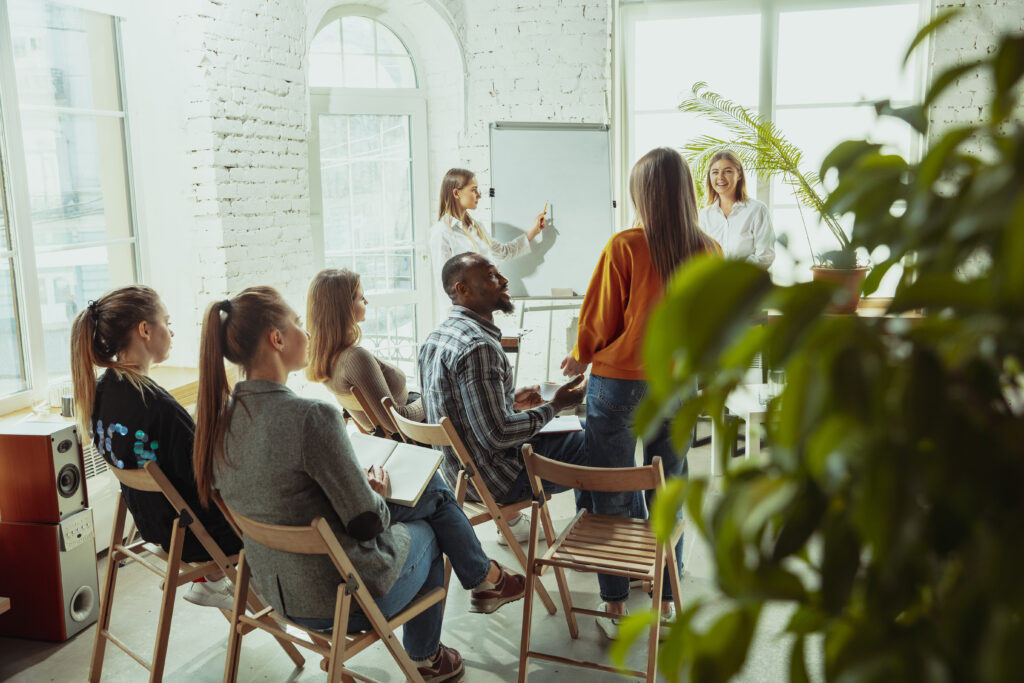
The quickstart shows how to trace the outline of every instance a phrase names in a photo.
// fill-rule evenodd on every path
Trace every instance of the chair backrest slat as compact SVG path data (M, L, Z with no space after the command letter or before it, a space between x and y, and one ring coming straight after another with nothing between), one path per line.
M391 397L383 397L381 403L396 425L398 433L408 440L431 446L453 446L449 435L440 424L430 424L412 421L400 415L395 409L395 405Z
M361 411L366 415L375 428L379 428L389 435L397 431L388 416L388 410L382 411L373 404L363 393L358 387L352 386L352 393L361 407Z
M530 444L525 444L522 449L525 464L531 477L538 477L542 480L579 490L586 490L602 492L622 492L646 490L659 488L664 482L660 458L656 457L650 466L623 468L608 468L574 465L555 461L534 452Z
M225 505L225 509L239 530L256 542L271 549L299 554L330 554L329 550L317 528L318 521L322 519L318 517L308 526L292 526L272 524L258 521L243 515Z
M148 492L153 492L162 493L163 491L161 487L145 469L120 469L112 466L110 470L121 484L131 489Z

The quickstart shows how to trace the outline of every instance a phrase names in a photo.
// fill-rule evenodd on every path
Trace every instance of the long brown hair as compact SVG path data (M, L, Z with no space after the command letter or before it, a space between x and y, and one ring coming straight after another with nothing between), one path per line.
M306 309L307 329L310 334L309 351L309 363L306 369L308 380L321 383L332 375L334 363L341 351L358 343L360 336L360 329L353 316L353 307L359 287L359 275L347 269L325 269L318 273L311 282L308 292Z
M151 386L151 380L140 373L137 368L120 360L119 356L131 341L131 332L142 322L156 323L162 307L159 295L152 288L141 285L132 285L107 292L76 315L71 328L71 369L74 398L84 441L91 437L91 417L94 406L96 390L96 367L111 368L138 389L144 400L146 387Z
M671 148L661 147L650 151L635 164L630 175L630 195L640 223L644 228L653 264L663 284L666 284L677 267L694 256L714 249L713 241L699 229L693 178L688 164L679 152Z
M739 175L735 189L734 196L734 201L744 201L749 198L746 188L746 178L741 159L730 149L721 149L713 154L708 162L705 184L706 205L711 207L718 199L718 195L711 182L711 167L718 161L725 160L735 167Z
M462 220L464 211L455 198L454 191L462 189L476 177L471 171L460 168L451 168L446 173L441 184L438 221L446 215Z
M246 288L235 297L211 304L206 311L201 335L200 352L199 383L193 456L194 469L200 501L208 506L213 485L213 472L215 461L226 462L222 444L229 419L229 405L230 391L224 361L228 360L242 367L245 375L255 359L264 333L271 329L284 329L293 312L277 291L268 285Z

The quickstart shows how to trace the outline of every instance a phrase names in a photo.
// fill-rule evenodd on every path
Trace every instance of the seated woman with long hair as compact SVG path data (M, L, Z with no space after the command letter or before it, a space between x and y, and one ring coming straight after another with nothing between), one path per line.
M167 311L157 292L148 287L135 285L114 290L93 301L74 318L71 331L71 367L75 401L84 440L91 439L104 458L118 469L136 469L155 461L224 552L230 556L240 551L242 542L218 509L201 507L192 467L194 424L192 418L172 396L149 377L151 365L167 360L173 335ZM169 550L171 534L178 515L162 493L122 488L122 494L143 539ZM227 579L219 574L192 584L183 597L196 604L232 609L233 591ZM185 536L182 559L187 562L205 562L212 558L190 531ZM96 367L105 369L97 382Z
M361 336L359 323L365 322L367 303L359 275L346 269L326 269L317 274L310 285L307 300L307 326L310 332L309 364L305 370L310 381L321 382L336 396L350 396L354 387L358 388L374 412L373 418L392 433L396 431L389 415L385 414L380 400L385 397L393 399L398 414L411 420L423 422L425 414L419 394L410 395L406 386L406 374L398 368L378 358L359 344ZM351 417L367 432L373 431L373 421L361 411L351 410Z
M271 524L306 525L319 516L327 521L387 619L405 607L418 593L443 585L443 557L447 555L462 586L471 589L471 611L489 613L525 594L525 579L488 559L453 494L436 474L414 508L385 503L390 484L383 469L363 470L357 461L340 412L330 403L298 396L285 385L289 373L306 367L308 337L295 313L272 287L253 287L209 307L204 321L201 341L199 396L194 457L199 494L207 502L216 487L229 507L246 516ZM278 552L247 540L245 549L255 582L270 606L303 627L325 630L333 627L335 594L341 579L329 557ZM438 602L403 626L404 647L427 681L451 680L464 671L460 653L440 644L444 605ZM224 360L240 365L245 378L229 390ZM348 622L349 632L370 628L367 618L355 606Z

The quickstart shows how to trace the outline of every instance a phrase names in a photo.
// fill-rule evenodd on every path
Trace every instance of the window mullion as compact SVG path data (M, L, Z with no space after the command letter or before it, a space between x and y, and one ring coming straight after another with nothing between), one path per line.
M762 117L774 121L775 117L776 66L778 59L778 37L779 11L775 3L769 1L762 4L761 28L760 82L758 111ZM757 195L766 205L771 206L771 182L759 175L758 180Z
M27 395L15 400L26 405L46 391L47 379L43 325L35 260L27 166L24 149L9 19L6 2L0 2L0 110L3 152L7 173L8 229L15 258L12 264L16 290L15 299L20 319L19 331L23 352L22 361L26 370ZM8 406L9 401L2 401L3 408L15 408L19 406Z

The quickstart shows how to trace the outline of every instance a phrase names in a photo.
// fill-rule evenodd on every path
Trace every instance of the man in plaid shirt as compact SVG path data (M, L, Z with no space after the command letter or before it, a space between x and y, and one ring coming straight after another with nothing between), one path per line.
M482 478L498 503L509 503L525 499L532 495L520 449L528 441L539 454L559 461L585 465L584 431L538 435L538 431L562 410L578 405L583 400L582 377L578 377L561 387L550 402L543 402L536 387L514 390L511 366L500 344L501 332L493 321L493 311L513 312L513 305L507 291L507 281L488 260L478 254L468 252L449 258L442 270L442 282L453 304L449 317L429 335L419 352L419 375L427 422L436 423L445 415L449 418L470 454ZM454 485L459 467L457 458L451 448L446 448L441 472L449 485ZM551 485L551 492L563 490Z

